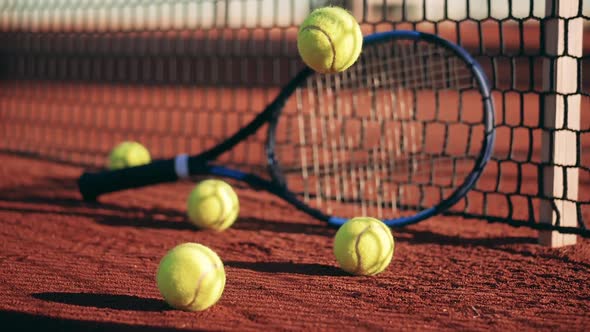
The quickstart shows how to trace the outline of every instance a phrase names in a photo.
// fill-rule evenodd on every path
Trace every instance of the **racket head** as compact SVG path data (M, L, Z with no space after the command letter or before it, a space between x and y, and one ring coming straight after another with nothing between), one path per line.
M284 188L288 200L302 210L335 226L339 226L353 216L367 215L379 218L390 226L401 226L415 223L440 213L458 202L475 184L492 154L495 137L494 122L494 107L489 86L483 69L467 51L451 42L434 35L415 31L388 31L364 37L362 54L356 64L344 72L330 75L312 74L301 75L285 106L276 111L269 123L266 148L269 171L274 185ZM470 140L461 143L460 135Z

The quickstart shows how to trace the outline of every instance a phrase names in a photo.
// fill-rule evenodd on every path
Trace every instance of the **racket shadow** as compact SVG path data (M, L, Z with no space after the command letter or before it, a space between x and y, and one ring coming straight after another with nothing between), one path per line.
M150 228L155 229L191 230L194 231L200 231L196 227L185 221L185 215L172 210L155 209L151 209L143 212L141 216L136 217L105 215L99 216L95 215L93 218L95 222L103 225L119 227Z
M82 203L72 200L59 198L49 199L30 197L26 199L29 204L38 202L39 204L66 207L70 208L66 211L58 211L46 208L26 207L0 207L1 211L11 211L23 213L41 213L83 217L91 219L95 222L103 225L119 227L125 226L129 227L161 229L190 230L198 231L198 229L185 221L186 218L184 214L176 210L159 208L140 208L126 209L122 207L111 204L105 205ZM22 202L23 199L0 199L2 201Z
M122 226L144 228L200 231L199 229L188 222L185 212L178 209L159 207L148 207L136 205L131 206L109 202L85 202L76 197L72 197L71 189L76 187L71 178L48 178L29 186L9 188L0 193L0 200L5 202L28 203L28 207L2 207L0 210L7 210L25 213L45 213L86 217L91 219L100 224L117 227ZM253 231L264 230L279 233L287 233L332 236L335 232L324 224L313 224L296 221L288 222L245 216L239 218L231 228L240 230ZM63 212L49 207L58 207L67 208Z
M308 235L333 236L335 234L335 230L331 229L327 224L313 224L297 222L296 221L290 222L271 220L252 217L237 218L239 219L232 225L232 229L248 231L259 231L263 230L278 233L303 234Z
M412 245L428 245L432 244L436 245L457 247L470 249L480 247L492 251L502 252L516 256L554 261L558 261L562 264L567 264L588 269L590 268L590 264L579 259L570 252L563 250L550 250L538 245L537 238L533 236L519 235L507 235L483 237L466 237L459 235L447 235L426 230L417 230L409 228L397 230L396 242Z
M506 245L525 244L535 244L537 243L535 238L531 236L514 236L508 237L504 236L486 237L480 237L472 238L460 236L447 235L426 230L418 230L410 228L406 228L404 229L397 229L396 232L404 235L397 238L399 242L404 242L417 245L424 244L437 244L462 247L483 247L493 249L499 249Z
M106 202L85 202L72 195L72 190L77 188L74 178L48 177L27 186L10 187L0 192L0 201L26 204L26 206L2 207L0 210L6 210L24 213L42 213L84 217L91 219L100 224L111 226L127 226L141 228L189 230L197 230L194 226L186 222L186 215L181 211L176 209L160 207L144 207L137 204L133 206ZM61 207L63 211L54 208Z
M96 293L66 292L43 292L31 294L32 297L41 300L58 303L103 309L126 310L152 312L171 310L171 308L162 300L129 295Z
M280 262L254 262L232 261L227 261L223 263L228 268L244 269L258 272L269 273L285 273L298 274L312 276L312 275L319 276L348 276L350 275L335 266L313 263L308 263Z

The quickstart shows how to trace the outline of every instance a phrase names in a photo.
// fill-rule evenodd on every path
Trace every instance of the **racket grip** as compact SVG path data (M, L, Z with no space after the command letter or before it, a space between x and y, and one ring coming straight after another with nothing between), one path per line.
M81 175L78 181L79 190L82 196L85 201L94 201L101 195L107 193L128 189L137 188L160 183L177 181L178 177L177 171L175 169L175 159L169 159L167 160L157 160L145 165L109 171L95 172L86 172Z

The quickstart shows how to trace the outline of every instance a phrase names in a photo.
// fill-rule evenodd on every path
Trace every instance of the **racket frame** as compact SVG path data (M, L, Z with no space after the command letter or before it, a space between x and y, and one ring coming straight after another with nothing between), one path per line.
M229 178L244 182L257 189L263 189L281 198L300 210L315 218L326 222L331 226L339 227L346 222L348 218L328 215L317 209L307 205L287 189L275 152L277 124L287 99L315 72L306 66L285 86L271 103L249 123L220 144L195 156L181 155L171 159L156 160L149 164L112 171L93 173L84 172L78 181L79 188L84 200L93 201L105 193L141 187L160 183L176 181L181 178L188 178L199 175L211 175ZM452 52L467 65L478 85L484 109L484 136L480 153L470 173L452 194L435 206L419 211L414 215L382 220L390 227L403 226L416 223L435 215L439 214L458 202L474 186L492 155L495 139L494 106L487 78L481 66L466 50L447 40L432 34L417 31L400 30L377 33L365 36L362 47L387 40L403 39L416 41L422 40L439 45ZM245 173L238 170L212 164L215 159L254 133L266 123L268 123L265 151L270 181L253 174Z

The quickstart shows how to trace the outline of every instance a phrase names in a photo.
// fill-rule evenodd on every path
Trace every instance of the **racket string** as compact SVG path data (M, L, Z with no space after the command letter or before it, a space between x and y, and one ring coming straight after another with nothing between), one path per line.
M399 51L395 52L404 55L403 59L389 57L386 61L379 61L387 55L376 57L370 52L362 54L365 58L373 56L373 60L360 61L346 72L325 76L327 84L325 88L335 88L329 83L339 82L342 88L359 88L358 83L362 82L364 87L388 87L397 86L408 89L451 89L456 90L474 88L476 84L466 64L459 60L451 52L439 48L435 51L424 51L417 55L408 54L406 46ZM382 75L379 70L385 64L389 64L391 68L396 68L396 76ZM429 59L426 64L419 59ZM418 67L429 67L428 71ZM459 69L464 69L464 73L459 73ZM334 77L343 78L332 80ZM380 75L382 79L377 79Z
M475 132L483 132L483 104L469 103L469 123L462 117L470 91L479 91L468 66L444 48L424 43L403 43L389 42L366 47L357 63L345 72L332 75L315 75L296 91L295 103L286 106L279 122L277 153L290 190L301 196L307 203L331 215L369 215L389 218L411 213L443 199L459 185L475 164L481 142L476 141L458 142L453 133L461 131L468 135L462 137L475 137Z

